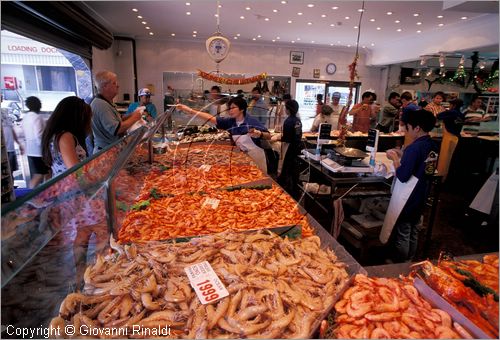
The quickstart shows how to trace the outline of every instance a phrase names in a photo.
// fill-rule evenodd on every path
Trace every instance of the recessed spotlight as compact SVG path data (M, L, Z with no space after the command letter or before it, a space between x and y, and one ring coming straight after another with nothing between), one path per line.
M154 33L153 32L149 32L149 35L154 35Z
M148 26L146 26L145 29L149 30L151 28Z
M465 20L469 18L466 16L461 17L462 20Z
M437 25L440 27L445 26L443 25L445 24L441 23Z
M240 16L240 19L245 19L245 17L244 16Z
M312 8L314 7L314 4L308 4L307 7Z
M402 30L400 27L398 30L397 28L397 32L401 32Z
M392 13L394 12L390 12L390 11L385 14L390 15L394 14Z
M261 38L261 35L257 35L257 38Z
M220 5L219 3L218 8L222 8L223 7L221 3Z
M443 17L443 15L438 15L437 17L438 19L442 19Z
M213 15L216 17L220 17L219 16L217 13Z
M273 39L272 38L272 42L275 42L277 40Z
M348 20L351 18L348 16L346 16L345 19Z
M171 33L171 35L173 38L176 34L175 33Z
M292 20L288 20L288 24L291 24L292 22Z
M185 6L190 6L192 4L189 2L184 3L187 5Z
M381 27L378 27L375 29L380 30L381 30Z
M414 17L418 17L419 15L419 13L414 13L413 15Z
M195 29L193 32L193 34L197 34L198 33Z
M375 22L375 19L373 18L369 20L372 22Z
M191 35L194 37L197 37L197 35L195 34Z
M333 10L336 10L340 7L337 6L332 7Z
M417 30L416 33L421 33L422 31L421 30Z
M252 38L253 42L254 41L258 39Z
M330 27L334 27L336 25L332 23L331 25L330 23Z
M143 17L144 16L138 15L137 18L142 19Z
M313 23L312 22L308 22L307 25L312 25Z
M395 23L400 23L400 20L395 20Z
M279 35L277 38L276 36L276 40L280 40L280 39Z
M417 22L416 25L422 25L422 22Z
M131 10L134 12L138 12L138 9L134 8Z
M302 12L298 12L298 13L296 14L300 16L304 14Z
M186 15L191 15L191 12L188 11L187 13L186 11Z
M250 11L252 9L249 7L244 8L248 11Z
M362 48L365 49L366 49L366 46L363 45Z
M267 21L271 20L270 19L266 17L264 20Z
M350 43L349 45L348 43L347 47L351 47Z
M334 46L333 42L332 44L331 42L330 46Z
M235 35L238 37L240 37L242 35L238 33L238 34Z
M232 38L235 40L237 40L239 38L235 36L235 37Z
M295 43L295 41L291 41L291 43Z
M322 14L321 17L324 18L327 16L324 14Z
M283 0L282 2L281 0L281 4L287 4L287 1Z
M337 44L341 44L341 41L337 41Z
M301 40L300 37L296 37L298 38L295 40L300 41Z
M311 40L311 43L315 43L314 39L312 42Z
M142 21L142 24L146 25L148 23L146 21Z
M276 13L279 11L277 9L273 9L273 12Z
M358 26L354 26L354 29L358 29Z
M374 46L376 45L373 43L371 43L372 48Z
M362 9L358 9L358 12L364 12L364 9L360 8Z

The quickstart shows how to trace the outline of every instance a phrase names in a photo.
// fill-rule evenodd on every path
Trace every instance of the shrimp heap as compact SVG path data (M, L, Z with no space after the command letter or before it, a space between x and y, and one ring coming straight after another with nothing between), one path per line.
M301 214L296 202L278 186L273 186L272 189L259 190L255 189L244 189L232 191L220 190L213 190L202 193L187 194L148 200L148 204L144 209L136 211L130 211L125 218L118 234L118 238L121 243L171 239L172 238L204 235L231 230L235 231L252 230L280 226L301 225L304 238L313 235L313 230L305 215ZM215 199L220 201L217 206L206 204L207 199Z
M369 278L364 275L356 274L354 281L354 285L344 292L342 299L335 304L336 313L334 334L339 338L456 338L460 337L452 327L451 317L445 312L439 309L433 309L430 304L423 299L409 280L404 281L391 278Z
M91 334L100 334L99 329L119 328L128 330L120 335L135 336L132 332L133 326L144 328L170 326L175 337L196 338L236 338L240 337L259 338L309 338L323 316L333 305L337 294L347 282L348 276L343 263L338 261L333 251L320 249L320 240L317 236L295 240L283 239L269 232L235 233L227 232L194 239L188 243L168 244L153 242L120 247L115 245L118 253L105 259L99 255L95 264L88 267L84 276L85 284L84 293L70 293L61 304L58 316L51 320L51 327L74 325L77 332L74 336L85 335L77 333L81 326L98 329ZM189 284L184 268L203 261L208 261L229 292L229 296L210 304L202 305Z

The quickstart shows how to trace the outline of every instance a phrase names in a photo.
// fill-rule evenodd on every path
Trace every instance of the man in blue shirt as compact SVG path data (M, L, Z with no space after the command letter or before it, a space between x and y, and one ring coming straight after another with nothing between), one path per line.
M148 113L152 118L156 118L157 114L157 111L155 106L151 101L151 93L149 89L147 88L142 88L138 93L139 102L135 102L130 104L126 113L127 114L131 113L136 110L139 106L145 106L146 108L144 112L144 113Z
M403 208L398 217L391 235L395 251L394 256L394 261L403 262L410 260L414 257L416 251L418 239L418 231L417 226L423 211L424 205L429 189L430 178L434 173L437 156L438 147L428 134L434 127L436 121L434 116L431 112L424 110L420 110L414 111L410 110L404 117L404 125L413 142L405 148L401 158L394 152L387 152L387 158L393 160L397 179L404 185L412 179L412 177L416 177L417 181ZM399 197L392 197L391 199L402 199Z

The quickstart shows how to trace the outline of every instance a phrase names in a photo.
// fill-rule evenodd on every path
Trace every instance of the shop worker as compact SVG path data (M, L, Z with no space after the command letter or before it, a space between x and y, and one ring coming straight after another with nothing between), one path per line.
M332 115L336 118L337 122L344 106L340 104L341 94L340 92L333 92L331 98L331 103L327 105L330 106L333 110ZM337 129L336 125L331 128L333 129Z
M372 92L368 91L362 94L362 99L361 103L354 105L352 109L349 111L349 115L353 115L352 131L359 131L363 133L368 133L369 128L370 130L371 121L375 119L377 113L374 109L372 105L376 99L376 94Z
M263 148L271 136L268 130L255 118L247 114L247 103L242 97L233 97L228 101L229 112L228 117L214 116L208 113L195 110L185 105L181 104L176 107L178 109L192 115L196 116L214 124L220 129L227 130L230 134L232 139L238 147L249 155L263 172L267 174L267 165L265 152Z
M399 112L399 108L401 107L400 96L397 92L391 92L388 98L388 102L382 109L382 117L377 127L381 132L389 133L394 131L396 118L398 118Z
M407 134L411 135L413 142L406 147L401 158L394 150L387 151L387 157L393 161L396 170L395 182L390 202L379 238L384 245L391 239L391 248L393 248L392 260L396 262L410 261L415 255L418 238L418 231L417 226L421 217L426 198L429 192L430 179L436 169L438 147L428 134L434 128L436 120L433 113L425 110L409 111L405 119Z
M129 114L136 110L137 108L141 106L145 106L146 108L144 112L145 113L146 113L153 118L157 118L157 111L155 106L151 101L151 95L152 95L149 89L147 88L143 88L139 90L138 95L139 101L130 104L126 113L127 114Z
M96 74L94 79L97 90L97 94L90 104L92 109L93 114L91 123L93 136L94 148L94 152L101 150L107 146L120 139L133 124L141 119L142 109L138 108L123 118L112 103L113 99L118 93L119 87L116 74L109 71L101 71Z

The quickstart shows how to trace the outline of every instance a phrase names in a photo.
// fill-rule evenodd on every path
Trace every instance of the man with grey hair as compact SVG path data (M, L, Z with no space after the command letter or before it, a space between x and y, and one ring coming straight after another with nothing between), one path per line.
M93 113L92 120L92 127L94 142L94 153L104 148L108 145L121 138L132 125L141 119L143 108L138 108L126 116L122 118L112 103L113 98L117 95L119 86L117 80L117 75L109 71L101 71L96 74L94 79L97 89L97 94L90 104Z

